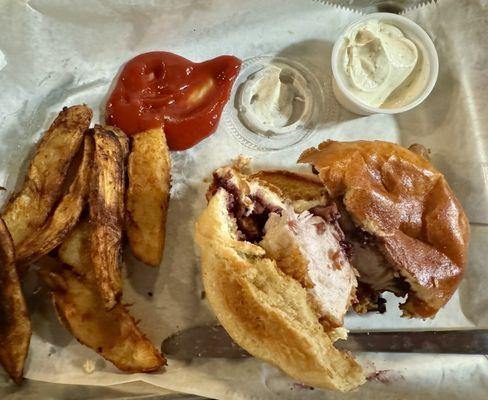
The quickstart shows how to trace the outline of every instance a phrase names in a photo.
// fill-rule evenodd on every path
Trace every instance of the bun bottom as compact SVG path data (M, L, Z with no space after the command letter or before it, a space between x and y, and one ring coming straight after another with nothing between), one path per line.
M220 322L236 343L245 349L254 356L275 365L300 382L320 388L333 389L345 392L352 390L365 382L365 377L359 364L347 353L341 352L333 346L333 333L327 334L320 323L305 289L297 281L283 273L277 266L275 261L266 257L264 249L252 243L238 239L238 228L228 209L231 195L223 189L218 189L209 202L208 206L197 221L195 239L201 250L201 264L203 281L207 297Z

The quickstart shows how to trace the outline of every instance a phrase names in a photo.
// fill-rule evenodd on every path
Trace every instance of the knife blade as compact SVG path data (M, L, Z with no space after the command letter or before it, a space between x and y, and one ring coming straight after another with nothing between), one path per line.
M418 7L429 4L433 2L437 2L437 0L357 0L353 1L339 0L314 0L317 2L331 6L357 12L364 14L375 12L387 12L401 14Z
M338 349L359 352L386 352L472 354L488 354L488 330L471 330L412 331L350 332L347 340L334 342ZM194 327L171 335L163 341L161 348L163 353L175 359L188 360L196 358L243 358L250 357L250 354L237 345L220 325Z

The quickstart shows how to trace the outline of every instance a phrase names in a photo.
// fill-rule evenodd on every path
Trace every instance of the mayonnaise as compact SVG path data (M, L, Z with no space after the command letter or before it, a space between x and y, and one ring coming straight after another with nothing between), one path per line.
M400 106L415 95L411 89L420 86L415 84L415 80L422 75L422 61L415 43L406 37L401 30L390 24L374 20L368 20L351 31L346 37L342 52L342 72L349 89L356 97L372 107L389 107L389 98L395 91L395 106Z
M241 89L239 109L239 118L253 132L265 134L281 134L291 132L304 123L310 113L311 107L311 93L307 83L298 71L287 65L277 63L267 65L247 78Z

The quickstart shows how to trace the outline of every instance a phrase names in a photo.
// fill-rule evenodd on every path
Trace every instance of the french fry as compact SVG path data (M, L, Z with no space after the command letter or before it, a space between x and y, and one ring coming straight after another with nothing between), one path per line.
M62 269L54 260L44 261L39 273L44 282L50 287L54 306L60 322L80 343L94 350L121 370L132 373L157 371L167 362L152 343L141 331L125 306L118 303L110 310L106 310L97 288L90 275L92 267L79 257L80 253L71 243L65 247L65 252L75 251L66 256L78 266L76 273L66 266ZM67 239L75 237L71 234ZM78 231L82 236L84 231Z
M15 262L13 241L3 220L0 217L0 344L0 362L3 366L9 375L16 383L21 383L24 364L28 351L31 335L31 324L29 319L26 305L16 270Z
M97 283L105 309L109 310L116 305L122 294L121 259L121 242L122 236L124 193L124 176L125 164L123 147L120 143L118 136L111 131L100 126L96 126L93 133L95 148L89 198L90 234L89 250Z
M165 229L170 187L170 157L164 133L161 128L141 132L132 137L132 149L128 159L128 179L126 221L126 230L132 252L136 258L151 266L158 266L161 262L164 248L165 236Z
M80 147L85 132L89 126L92 116L92 112L87 106L79 105L68 108L64 108L44 135L38 145L34 156L30 163L25 181L20 191L7 204L3 211L2 216L9 230L15 246L34 235L37 230L43 225L50 214L54 206L61 196L63 183L70 163Z
M22 242L16 249L16 259L19 264L25 264L32 263L48 253L60 244L77 223L86 201L88 193L90 175L93 156L93 138L85 135L82 159L75 177L69 188L68 192L64 195L51 217L49 217L45 224L39 228L35 234L28 239Z

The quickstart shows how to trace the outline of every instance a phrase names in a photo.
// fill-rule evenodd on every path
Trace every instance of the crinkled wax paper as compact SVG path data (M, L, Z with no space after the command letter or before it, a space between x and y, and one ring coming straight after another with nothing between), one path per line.
M433 162L444 173L465 207L472 224L469 268L459 291L434 320L425 321L400 319L395 300L390 299L387 315L349 316L345 324L352 329L415 329L481 327L488 325L488 274L485 252L488 247L488 112L488 78L487 1L444 1L411 11L407 15L422 25L434 40L440 59L439 79L430 97L419 107L398 116L376 115L362 118L342 110L329 94L320 130L305 142L287 150L263 153L251 151L240 145L221 123L216 134L186 152L173 153L173 186L169 214L164 262L158 270L147 267L126 256L124 298L144 330L157 345L166 337L179 329L214 322L214 316L201 295L198 254L192 238L194 221L204 206L205 179L213 169L242 154L254 157L254 167L281 167L296 169L295 161L302 150L325 140L384 139L407 145L417 141L431 148ZM121 65L136 54L152 50L172 51L197 62L223 54L232 54L244 59L264 54L274 54L297 59L308 66L323 80L325 88L330 88L330 56L333 43L340 31L360 14L310 1L286 0L259 1L202 0L160 1L94 1L20 0L3 2L0 6L0 184L9 190L0 193L2 203L15 187L25 168L26 160L43 131L63 106L85 102L93 108L98 122L111 83ZM92 385L107 385L140 380L168 389L221 399L404 398L482 398L488 391L488 361L485 356L390 354L366 354L359 357L372 379L357 392L346 395L303 388L273 367L254 359L238 361L200 359L188 364L171 360L165 373L130 375L122 373L88 349L78 344L56 321L44 290L33 279L25 285L35 330L25 371L27 378L40 381ZM93 360L97 369L88 375L83 368L85 360Z

